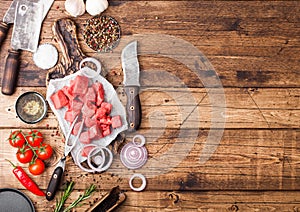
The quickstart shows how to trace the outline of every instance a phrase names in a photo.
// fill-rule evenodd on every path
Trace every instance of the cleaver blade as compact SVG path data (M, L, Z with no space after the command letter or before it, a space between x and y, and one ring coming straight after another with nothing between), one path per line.
M44 13L43 12L43 3L39 0L20 0L17 2L15 14L13 33L12 36L11 45L12 49L17 50L25 50L33 52L37 50L43 18Z

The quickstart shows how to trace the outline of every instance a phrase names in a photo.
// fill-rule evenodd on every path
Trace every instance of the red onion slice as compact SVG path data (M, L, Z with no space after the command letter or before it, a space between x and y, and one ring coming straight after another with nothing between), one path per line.
M137 145L133 142L126 144L122 149L120 155L121 163L122 161L123 165L129 169L137 169L141 167L146 163L148 155L147 150L144 146Z
M88 155L87 160L89 167L95 171L100 172L106 171L111 165L113 160L113 155L111 151L107 148L98 146L96 147L90 151ZM102 160L100 164L98 166L98 163L96 168L92 163L93 158L98 157L100 156L102 159ZM104 152L105 150L108 154L108 157ZM100 152L100 155L99 154Z
M90 172L91 173L95 172L95 170L86 168L82 166L82 164L78 161L80 161L80 157L82 152L84 149L84 148L89 147L95 147L96 149L97 145L93 144L89 144L84 146L77 152L77 154L75 160L75 164L79 166L78 167L82 170L86 172Z

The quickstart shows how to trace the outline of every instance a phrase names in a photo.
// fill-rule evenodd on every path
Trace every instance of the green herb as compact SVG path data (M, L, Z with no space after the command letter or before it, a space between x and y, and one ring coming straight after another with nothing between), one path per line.
M63 210L63 212L67 212L71 210L71 209L77 207L75 206L80 205L81 202L89 198L96 189L96 186L92 184L87 190L85 190L84 194L79 196L75 201L70 204L72 205L70 205L66 208Z
M67 199L70 195L73 190L74 182L70 181L72 182L67 183L66 187L63 193L59 202L56 202L56 206L54 212L59 212L61 211L64 204Z

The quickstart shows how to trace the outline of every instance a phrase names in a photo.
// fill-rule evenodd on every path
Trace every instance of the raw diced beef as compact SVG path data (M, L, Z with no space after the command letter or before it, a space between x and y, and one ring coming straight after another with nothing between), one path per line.
M71 123L75 120L76 116L78 116L80 112L80 111L67 110L65 114L65 115L64 119L69 122Z
M68 86L64 86L61 90L62 90L69 100L70 101L72 101L75 97L74 98L73 94L71 90Z
M86 102L83 107L82 110L83 116L86 117L90 117L94 115L96 111L97 107L93 104L90 102Z
M107 136L111 134L111 130L112 129L108 128L102 132L103 136L103 137Z
M78 122L77 122L74 127L72 131L72 134L76 136L77 135L81 125L82 121Z
M106 116L106 109L105 108L101 108L101 107L97 109L96 114L97 119L100 119Z
M102 136L102 132L100 128L96 125L95 125L91 127L90 127L88 131L89 132L89 136L90 140L97 139L97 138L101 138Z
M73 94L77 95L86 94L88 87L88 81L89 81L87 77L78 75L74 80L74 83Z
M101 105L104 100L104 92L103 85L99 82L97 82L92 85L92 86L96 94L96 105L99 106Z
M114 128L114 129L122 126L122 121L120 115L116 115L118 116L114 116L111 118L112 128Z
M96 116L95 115L91 117L85 117L84 122L85 122L85 126L89 128L95 125L97 125Z
M93 146L87 146L83 147L83 149L81 153L81 154L83 157L87 157L90 151L96 147Z
M80 134L79 141L84 144L89 144L90 142L89 133L90 132L86 131L84 132L83 132Z
M91 87L89 87L87 92L85 96L84 97L84 102L91 102L95 103L96 101L96 94L93 88Z
M82 109L83 105L83 103L77 100L73 100L71 103L71 106L72 110L76 111L80 111Z
M62 90L59 90L50 97L53 103L55 108L58 109L59 109L67 105L69 101L68 99Z
M112 108L112 104L106 102L102 102L101 107L102 109L103 107L106 111L106 113L108 116L111 112Z
M99 124L102 124L110 126L112 124L111 117L110 116L106 116L100 119L99 120Z

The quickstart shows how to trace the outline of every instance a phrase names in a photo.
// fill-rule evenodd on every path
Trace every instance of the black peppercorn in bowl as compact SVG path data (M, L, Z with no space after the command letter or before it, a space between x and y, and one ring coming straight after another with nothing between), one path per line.
M20 95L16 101L15 105L15 109L18 117L24 122L28 124L34 124L40 122L45 116L47 112L47 104L45 99L40 93L31 91L30 92L26 92Z

